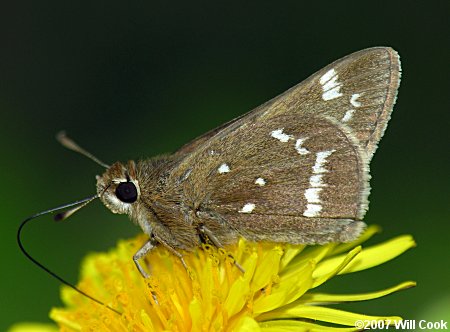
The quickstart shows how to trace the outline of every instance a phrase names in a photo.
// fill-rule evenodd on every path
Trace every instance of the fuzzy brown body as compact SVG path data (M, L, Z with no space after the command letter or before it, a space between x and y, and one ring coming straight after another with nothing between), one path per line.
M154 244L161 243L176 253L179 249L188 250L199 245L205 238L219 246L236 241L239 236L256 241L262 240L308 244L350 241L358 237L365 225L362 220L368 207L369 183L369 163L389 120L399 83L400 65L396 52L389 48L379 47L354 53L329 65L298 85L247 114L201 136L172 155L124 164L116 163L98 178L97 191L104 204L115 213L127 213L150 237ZM123 183L131 183L136 189L136 200L130 203L121 201L117 195L117 187ZM140 254L152 249L150 243Z

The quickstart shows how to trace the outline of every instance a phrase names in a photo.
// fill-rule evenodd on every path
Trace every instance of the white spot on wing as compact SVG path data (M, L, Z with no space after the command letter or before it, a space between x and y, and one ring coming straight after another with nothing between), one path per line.
M360 94L353 94L350 99L350 103L355 107L359 107L361 106L361 102L358 102L357 100L360 96Z
M283 134L283 129L285 128L280 128L282 129L278 129L271 132L271 136L277 139L282 142L288 142L289 139L292 138L291 136L284 133Z
M322 191L322 188L308 188L307 190L306 188L304 195L309 203L321 203L319 196L320 191Z
M304 211L303 216L308 217L315 217L319 215L321 210L322 210L322 206L319 204L307 204L307 209Z
M266 182L263 178L260 177L255 180L255 184L260 185L258 186L263 186L267 183Z
M350 121L353 116L353 115L355 111L356 110L351 109L346 112L341 120L342 122L346 122Z
M340 90L340 86L336 86L338 87L332 89L332 90L325 91L322 96L323 100L327 101L330 100L337 98L343 95L340 93L339 88Z
M254 209L256 205L253 203L246 203L241 210L237 211L240 213L251 213Z
M299 154L304 155L305 155L311 152L310 151L303 147L302 146L302 145L307 138L298 138L295 144L295 148Z
M340 91L341 84L338 80L338 76L335 70L331 69L325 73L320 79L319 81L322 86L323 91L322 98L326 101L334 99L339 97L343 95Z
M316 154L316 159L315 164L313 167L313 171L316 175L317 174L328 172L323 166L327 162L327 158L336 150L326 150L328 151L324 151L318 152Z
M221 167L218 168L218 172L221 174L226 173L228 173L230 170L229 166L225 163L219 166Z
M316 188L321 187L325 187L326 185L322 180L323 175L321 174L311 175L309 182L311 187Z
M325 73L320 79L320 84L323 85L327 82L334 76L336 75L336 73L334 69L331 69Z
M335 150L329 150L325 151L321 151L316 153L316 158L315 163L312 168L313 170L313 175L311 175L309 181L310 187L304 191L304 195L306 199L307 203L303 216L308 217L316 217L320 215L322 208L320 197L320 193L322 190L322 188L327 186L327 184L323 182L323 173L329 172L325 167L327 159Z

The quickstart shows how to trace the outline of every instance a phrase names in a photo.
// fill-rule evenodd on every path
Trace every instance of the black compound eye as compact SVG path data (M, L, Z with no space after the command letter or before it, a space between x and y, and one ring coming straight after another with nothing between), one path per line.
M136 201L138 195L136 187L133 182L121 182L117 187L115 191L116 197L123 202L128 203L132 203Z

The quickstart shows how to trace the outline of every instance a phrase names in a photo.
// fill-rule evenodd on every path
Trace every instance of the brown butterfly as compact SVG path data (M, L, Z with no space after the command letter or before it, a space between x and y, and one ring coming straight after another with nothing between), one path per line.
M395 101L400 78L400 64L398 54L389 47L377 47L356 52L329 65L287 91L250 112L207 133L184 146L174 154L140 161L116 162L97 178L97 197L114 213L127 214L150 238L133 257L137 267L145 278L148 274L138 261L157 245L163 245L183 260L181 250L191 250L207 240L218 247L234 242L241 236L253 241L264 240L300 244L321 244L329 242L346 242L356 239L365 227L363 219L368 207L370 161L385 130ZM65 146L93 157L63 135L59 139ZM72 211L59 217L67 217Z

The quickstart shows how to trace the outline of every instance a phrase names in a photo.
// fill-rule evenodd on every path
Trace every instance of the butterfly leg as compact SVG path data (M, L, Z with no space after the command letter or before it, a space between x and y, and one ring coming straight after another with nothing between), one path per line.
M182 254L175 249L167 242L160 237L154 234L153 235L154 239L159 243L161 244L167 249L174 255L178 257L180 260L185 269L188 270L188 267L184 259Z
M207 227L203 225L199 227L199 231L201 232L208 237L215 246L219 248L223 248L223 246L216 236L214 235L212 231L207 228ZM245 271L243 267L229 254L229 258L230 256L233 260L235 266L243 273L245 273Z
M134 254L133 259L134 262L137 268L141 274L143 278L149 278L150 276L143 268L139 261L140 259L144 257L155 247L157 243L156 242L153 238L151 238Z

